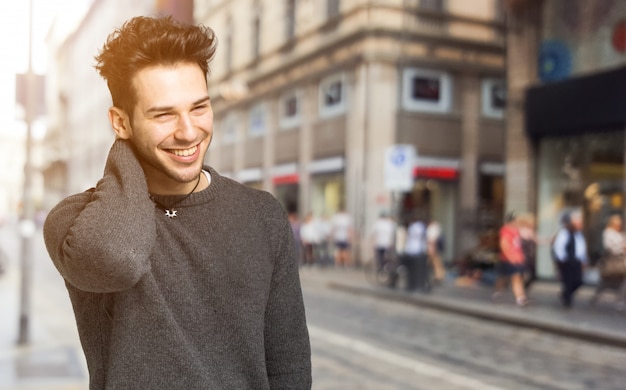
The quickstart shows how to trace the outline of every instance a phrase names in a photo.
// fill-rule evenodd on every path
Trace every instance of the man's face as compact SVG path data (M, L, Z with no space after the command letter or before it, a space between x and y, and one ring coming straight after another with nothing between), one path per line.
M133 77L132 82L137 98L128 138L134 146L145 173L151 191L160 194L168 194L183 184L195 181L201 172L203 161L212 137L213 116L204 75L201 69L196 64L184 63L171 66L159 66L143 69Z

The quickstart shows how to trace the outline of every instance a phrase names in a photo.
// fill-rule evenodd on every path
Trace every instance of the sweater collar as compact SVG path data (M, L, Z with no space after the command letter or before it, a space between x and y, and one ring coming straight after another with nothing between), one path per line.
M181 201L186 195L151 195L156 201L166 205L178 202L175 206L180 207L191 206L210 202L215 197L220 188L223 184L224 178L216 170L206 164L203 169L209 172L211 179L209 186L203 190L191 194L185 199Z

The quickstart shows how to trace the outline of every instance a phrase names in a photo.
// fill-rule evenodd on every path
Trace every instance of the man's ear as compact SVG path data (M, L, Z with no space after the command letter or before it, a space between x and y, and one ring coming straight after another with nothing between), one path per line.
M125 111L117 107L111 107L108 112L109 120L114 131L119 139L129 139L132 132L129 118Z

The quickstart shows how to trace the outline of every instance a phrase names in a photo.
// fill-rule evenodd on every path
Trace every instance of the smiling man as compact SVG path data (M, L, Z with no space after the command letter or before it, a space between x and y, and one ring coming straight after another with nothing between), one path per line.
M96 68L107 82L114 104L107 113L116 138L109 152L102 179L93 188L65 199L50 212L43 229L46 245L53 262L66 281L90 375L90 389L265 389L274 388L307 389L311 387L310 349L293 240L287 217L277 201L270 194L239 185L202 163L213 135L213 116L207 88L208 65L215 52L216 38L208 27L184 25L167 18L136 17L111 34L97 58Z

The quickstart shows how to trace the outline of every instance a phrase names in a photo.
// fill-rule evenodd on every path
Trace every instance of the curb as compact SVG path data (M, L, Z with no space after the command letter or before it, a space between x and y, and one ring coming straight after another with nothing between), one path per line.
M328 282L328 288L358 295L365 295L376 298L444 311L489 321L539 330L557 335L615 347L626 348L626 335L609 331L598 331L560 322L527 317L521 310L519 315L486 309L481 305L470 302L458 302L431 296L421 296L403 292L382 290L334 282Z

